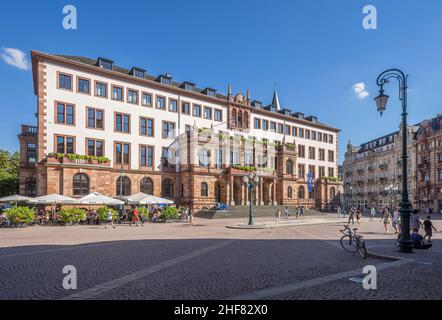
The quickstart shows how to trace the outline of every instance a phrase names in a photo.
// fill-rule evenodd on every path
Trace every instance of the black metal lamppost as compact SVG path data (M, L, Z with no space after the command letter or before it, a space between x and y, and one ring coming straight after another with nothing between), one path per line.
M254 225L253 215L252 200L252 192L256 187L259 183L259 178L257 174L255 173L250 173L249 175L245 175L243 176L243 180L248 190L249 200L249 221L248 225Z
M401 205L399 210L401 218L401 236L398 242L399 252L413 252L413 246L410 237L410 202L408 196L408 178L407 161L408 157L407 150L407 81L408 75L405 75L400 69L389 69L380 74L377 79L377 85L380 87L379 94L375 99L377 110L382 114L386 109L389 96L384 94L384 85L389 83L389 80L393 78L398 80L399 84L399 98L402 103L402 166L403 176L402 185L403 183Z

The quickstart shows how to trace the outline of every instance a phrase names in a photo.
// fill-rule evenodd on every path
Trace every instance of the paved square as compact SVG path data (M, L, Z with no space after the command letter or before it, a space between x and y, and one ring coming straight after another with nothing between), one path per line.
M385 234L379 218L371 222L365 218L357 230L365 237L370 252L385 255L395 255L400 260L387 260L374 256L364 260L359 256L345 252L339 245L340 232L344 219L338 219L334 215L329 217L305 218L302 224L255 230L231 229L225 226L243 222L239 219L219 220L196 219L196 226L190 226L183 223L149 224L138 226L121 225L114 229L105 229L101 226L79 226L57 227L36 226L23 229L0 229L0 299L399 299L442 299L442 233L434 233L433 248L406 255L397 253L394 248L395 234ZM349 281L351 277L361 278L364 265L375 265L378 270L378 290L364 290L361 283ZM73 265L77 268L78 290L65 290L62 285L64 275L61 270L67 265ZM258 218L256 223L272 223L271 218ZM433 221L437 229L442 230L442 219Z

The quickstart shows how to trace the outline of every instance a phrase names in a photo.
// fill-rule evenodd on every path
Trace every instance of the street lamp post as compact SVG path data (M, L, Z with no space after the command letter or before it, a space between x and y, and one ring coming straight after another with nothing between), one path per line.
M255 173L251 173L243 176L243 180L248 190L249 200L249 221L248 225L254 225L253 215L252 200L252 192L256 187L259 183L259 178L257 174Z
M399 244L399 251L404 252L413 252L413 246L410 237L410 202L408 198L408 178L407 161L408 157L407 150L407 81L408 75L405 75L400 69L389 69L380 74L377 79L377 85L380 87L379 94L375 99L377 110L382 114L386 109L389 96L384 95L384 85L389 83L392 78L397 79L399 83L399 98L402 103L402 174L403 178L402 183L402 195L401 206L399 210L402 222L401 227L401 236L398 242Z

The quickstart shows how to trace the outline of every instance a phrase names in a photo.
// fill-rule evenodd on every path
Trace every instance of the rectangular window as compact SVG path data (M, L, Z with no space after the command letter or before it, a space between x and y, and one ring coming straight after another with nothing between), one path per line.
M103 110L91 108L87 108L87 117L88 115L87 124L87 128L98 129L104 129L104 121Z
M58 73L58 89L62 89L72 91L72 76L67 74L62 73Z
M56 141L56 151L57 153L66 154L74 154L75 152L75 137L57 135L55 139Z
M207 119L212 120L212 108L208 107L204 107L204 118Z
M239 153L238 151L231 151L230 154L230 165L238 165L240 164Z
M142 117L140 117L140 135L145 136L153 137L154 135L154 119L150 118Z
M190 115L190 103L186 102L182 102L181 105L181 111L183 114L187 114Z
M304 138L304 129L303 128L299 128L299 136L300 138Z
M319 160L321 161L325 161L325 150L323 149L319 149Z
M322 141L322 133L318 132L317 136L318 140L317 138L318 141Z
M298 145L298 157L301 158L305 158L305 146L303 145Z
M254 128L257 129L261 129L261 119L257 118L254 118Z
M113 85L112 88L112 99L115 100L119 101L123 101L123 87Z
M73 105L60 102L56 102L56 123L58 124L71 125L75 125L75 115L74 117L75 110L75 106Z
M156 96L156 108L165 110L166 108L166 98L162 96Z
M310 130L306 129L305 132L305 137L306 139L310 139Z
M330 143L332 144L333 142L333 135L329 135L329 140L328 138L329 142Z
M316 178L315 167L314 165L309 165L309 172L312 173L312 176L314 180Z
M216 166L217 168L221 168L223 164L223 155L222 150L217 150Z
M283 124L278 124L278 133L281 133L282 135L284 128Z
M298 164L298 178L303 179L305 179L305 165L303 164Z
M311 131L311 138L312 140L316 140L316 131Z
M274 122L270 122L270 131L272 132L276 132L276 123Z
M177 100L173 99L169 99L169 111L176 112L177 112L177 108L178 104Z
M328 153L328 161L330 162L334 162L334 152L333 150L329 150Z
M77 80L77 92L86 94L90 94L90 80L88 79L78 77Z
M36 162L36 144L34 143L27 143L26 148L26 155L27 163L31 164Z
M285 127L285 134L287 135L291 135L291 126L287 125Z
M315 159L315 154L316 152L314 147L309 147L309 156L308 154L309 159Z
M265 132L266 131L270 128L268 127L269 123L268 120L262 120L262 128Z
M102 97L107 98L107 84L105 83L99 82L95 82L95 95L99 97Z
M119 132L130 133L130 115L126 114L119 113L115 113L115 132Z
M163 121L163 139L171 139L175 138L175 124L176 123L172 122Z
M153 154L154 154L153 150L154 146L140 145L140 166L145 167L153 167Z
M91 139L87 139L87 155L92 156L100 157L104 156L104 141L100 140Z
M129 89L127 89L127 102L133 104L138 104L138 96L139 92L135 90Z
M297 137L298 133L297 127L293 126L295 127L292 127L292 135L296 137Z
M128 143L116 142L115 145L115 163L118 164L128 165L130 160L130 144Z
M323 142L327 143L328 141L328 135L327 134L323 134Z
M196 104L193 104L193 116L197 117L201 117L201 106Z
M319 171L319 178L321 178L325 176L325 167L321 166L318 167Z
M222 110L218 109L215 109L214 114L214 120L217 121L221 122L222 120Z
M141 103L143 107L144 106L151 107L152 105L152 94L147 93L143 92L142 95L142 99Z
M328 168L328 176L330 177L334 177L335 176L334 173L334 168Z

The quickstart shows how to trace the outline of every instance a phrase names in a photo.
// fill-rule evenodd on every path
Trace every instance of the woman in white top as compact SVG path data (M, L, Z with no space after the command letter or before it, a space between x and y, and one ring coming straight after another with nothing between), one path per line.
M393 226L395 230L395 234L398 234L400 229L400 215L397 207L395 207L394 210L393 215L393 219L392 226Z

